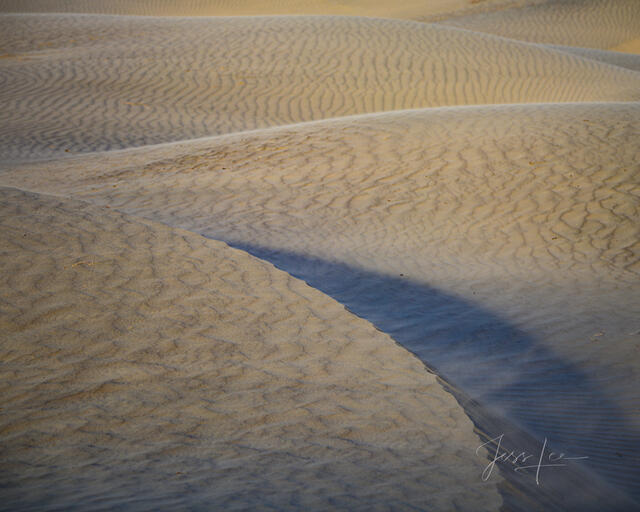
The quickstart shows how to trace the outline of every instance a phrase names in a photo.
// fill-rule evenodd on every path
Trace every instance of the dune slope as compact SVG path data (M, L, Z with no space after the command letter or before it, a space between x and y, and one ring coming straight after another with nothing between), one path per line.
M592 511L640 509L640 154L640 2L636 0L299 0L0 0L0 479L0 510L415 510Z
M551 437L559 448L590 457L586 463L626 492L634 492L638 478L636 460L640 423L637 385L640 369L637 313L640 265L638 246L638 153L633 141L640 130L640 104L607 104L504 106L422 110L319 122L179 144L68 159L60 163L36 164L3 174L0 183L70 195L220 239L253 252L337 298L357 314L372 321L475 398L495 408L540 437Z
M616 101L640 99L640 73L553 50L442 26L403 21L349 17L152 18L73 15L0 15L0 45L5 55L0 61L0 160L24 160L80 152L130 147L354 114L444 105L578 101Z
M0 422L3 468L0 510L105 509L127 504L127 510L200 507L234 509L258 506L263 509L330 508L368 510L383 506L491 510L501 504L494 482L484 483L478 478L488 453L474 454L480 442L463 410L418 360L366 322L346 312L341 305L268 264L218 242L86 204L2 188L0 194L2 367L0 373L4 409Z

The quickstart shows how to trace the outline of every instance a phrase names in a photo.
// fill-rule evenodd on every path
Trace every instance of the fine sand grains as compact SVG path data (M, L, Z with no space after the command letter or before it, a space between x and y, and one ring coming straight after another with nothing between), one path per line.
M481 442L461 408L419 361L365 321L348 313L340 304L268 264L218 242L85 204L2 188L0 192L1 359L0 388L3 396L0 435L2 450L1 510L112 508L127 502L127 510L159 508L229 508L374 510L409 506L439 510L494 510L502 503L492 481L486 485L479 478L487 453L474 454Z
M26 160L71 153L131 147L354 114L448 105L545 102L620 101L640 99L640 75L631 71L567 53L449 27L404 21L349 17L318 17L156 18L71 15L0 15L0 46L6 57L0 60L0 160Z

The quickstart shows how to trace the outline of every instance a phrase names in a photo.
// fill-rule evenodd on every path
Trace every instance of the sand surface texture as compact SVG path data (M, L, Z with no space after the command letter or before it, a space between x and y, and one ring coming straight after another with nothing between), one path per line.
M640 129L640 104L618 104L482 107L381 114L202 140L185 147L165 146L30 166L0 178L0 183L70 195L226 241L272 262L331 295L384 330L478 400L498 408L517 423L589 458L588 466L632 491L637 481L639 348L637 311L640 264L638 260L638 153L632 142ZM129 167L136 159L150 163Z
M468 104L639 100L640 96L640 75L627 69L546 48L443 26L406 21L344 17L288 17L162 18L58 15L0 16L0 36L2 83L0 90L0 159L21 160L73 153L129 147L347 115L425 107Z
M485 462L474 453L479 443L469 419L421 362L367 322L348 313L340 304L264 262L216 241L80 203L2 188L1 197L3 370L2 375L3 509L52 507L107 508L120 505L123 499L160 507L208 506L212 509L257 506L264 509L341 508L367 510L384 501L385 506L419 505L447 511L457 507L490 510L502 502L492 483L486 485L476 477Z
M537 2L486 13L473 14L446 20L446 24L465 28L479 32L484 32L525 41L592 48L609 49L623 45L640 37L640 13L637 0L551 0L542 2Z
M43 1L1 2L0 26L0 234L3 415L1 425L4 509L172 509L519 510L632 510L640 506L640 60L640 3L631 0L439 2L277 2ZM517 471L513 462L500 461L485 482L481 476L494 456L495 442L476 453L476 447L503 434L502 447L553 464L552 450L564 465Z

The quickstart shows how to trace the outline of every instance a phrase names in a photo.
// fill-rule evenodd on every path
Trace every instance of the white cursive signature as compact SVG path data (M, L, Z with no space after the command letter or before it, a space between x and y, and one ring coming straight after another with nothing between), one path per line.
M532 469L536 469L536 484L540 486L540 474L541 468L550 467L557 467L568 466L562 461L587 459L589 457L568 457L563 453L550 452L545 454L547 446L547 438L545 437L543 445L535 464L528 463L534 456L534 454L530 454L525 451L516 454L514 450L509 451L505 450L501 451L501 446L504 435L503 433L479 446L476 450L476 455L480 455L479 453L482 448L493 443L497 443L492 461L485 468L482 474L483 481L486 481L490 477L497 462L510 463L516 472Z

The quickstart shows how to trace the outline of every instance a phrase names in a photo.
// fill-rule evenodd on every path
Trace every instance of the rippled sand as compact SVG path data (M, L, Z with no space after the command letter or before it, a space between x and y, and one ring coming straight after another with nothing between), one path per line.
M65 507L121 507L121 500L134 498L148 508L176 506L306 508L340 507L364 510L383 500L390 507L410 502L445 510L454 506L491 509L502 502L494 486L486 486L476 477L484 464L474 453L478 443L471 421L422 363L368 323L348 313L340 304L267 263L198 235L78 202L2 188L1 232L3 251L3 502L4 509Z
M5 106L0 130L1 158L14 160L129 147L356 114L448 105L511 103L640 100L640 78L630 70L551 49L443 26L406 21L344 17L292 17L166 18L47 15L15 16L0 17L5 57L2 61L4 82L0 102Z
M640 56L631 53L640 34L640 4L622 0L575 2L449 2L378 3L274 2L269 8L248 2L21 2L23 15L12 1L0 2L0 49L0 191L2 370L3 509L118 508L142 510L183 508L509 510L629 510L638 505L640 438L639 208ZM494 455L495 443L475 449L502 434L507 448L539 457L542 446L581 459L535 474L503 461L485 482L481 476ZM333 16L288 16L283 14L314 14L322 8Z

